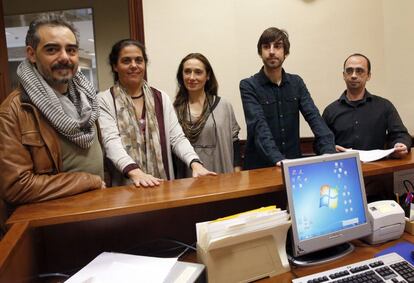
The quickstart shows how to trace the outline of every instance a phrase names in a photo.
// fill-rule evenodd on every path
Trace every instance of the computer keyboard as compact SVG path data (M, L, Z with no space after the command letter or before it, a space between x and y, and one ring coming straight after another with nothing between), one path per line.
M295 279L291 282L296 283L315 283L324 282L351 283L355 282L362 283L390 282L391 283L414 283L414 266L399 255L395 253L391 253L374 258L356 263L344 266L326 271Z

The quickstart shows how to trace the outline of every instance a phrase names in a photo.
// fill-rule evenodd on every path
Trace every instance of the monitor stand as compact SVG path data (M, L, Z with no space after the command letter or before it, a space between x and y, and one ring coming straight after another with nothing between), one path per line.
M354 250L354 246L350 243L345 243L339 245L328 248L311 253L301 256L297 257L293 257L290 251L288 251L288 258L291 263L298 266L308 266L320 264L329 262L340 258L350 253Z

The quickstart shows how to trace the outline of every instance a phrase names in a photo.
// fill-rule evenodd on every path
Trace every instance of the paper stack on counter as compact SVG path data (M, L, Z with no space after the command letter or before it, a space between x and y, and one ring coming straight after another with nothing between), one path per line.
M275 206L270 206L230 216L207 222L198 223L196 224L197 236L197 244L205 250L211 250L226 246L240 242L240 237L260 233L265 230L271 229L283 224L289 223L290 216L284 209L283 211ZM242 237L243 240L249 237Z
M196 224L197 240L197 253L199 261L205 264L207 269L208 282L250 282L264 277L273 276L290 270L285 248L286 238L288 229L291 223L289 214L274 206L270 206L211 221Z
M87 265L65 282L70 283L104 283L115 282L119 283L140 282L148 282L153 283L164 282L167 277L176 263L178 258L161 258L141 256L118 253L107 252L103 252Z

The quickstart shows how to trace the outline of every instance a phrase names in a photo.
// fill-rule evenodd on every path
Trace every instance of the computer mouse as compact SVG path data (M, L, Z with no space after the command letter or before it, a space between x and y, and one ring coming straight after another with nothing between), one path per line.
M414 259L414 250L412 250L411 253L411 258Z

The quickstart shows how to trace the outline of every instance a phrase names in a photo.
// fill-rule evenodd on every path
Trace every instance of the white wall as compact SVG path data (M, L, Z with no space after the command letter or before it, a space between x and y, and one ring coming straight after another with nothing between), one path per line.
M262 31L268 27L273 26L286 29L290 35L291 53L284 65L287 72L296 73L302 76L321 112L332 101L338 97L345 87L342 77L342 67L344 59L351 53L358 52L366 55L372 60L372 78L367 87L371 92L389 98L399 110L410 132L414 132L414 121L411 109L414 105L410 95L414 87L410 80L414 58L413 51L414 39L409 30L414 24L412 13L414 6L414 1L372 0L259 0L255 1L241 0L175 0L171 1L159 0L143 0L146 45L150 61L148 68L148 78L151 84L168 92L172 99L175 95L176 87L175 75L180 60L190 52L200 52L207 56L212 64L219 82L219 94L232 102L238 121L242 128L241 138L246 138L244 116L238 86L240 80L257 72L262 65L256 50L257 41ZM312 136L311 131L302 120L301 136Z
M397 0L399 1L384 0L384 14L385 56L385 67L386 86L384 90L381 89L382 94L393 102L393 103L398 110L405 124L412 135L414 135L414 82L413 78L414 72L414 38L413 34L414 20L413 14L414 8L414 1L408 0Z

